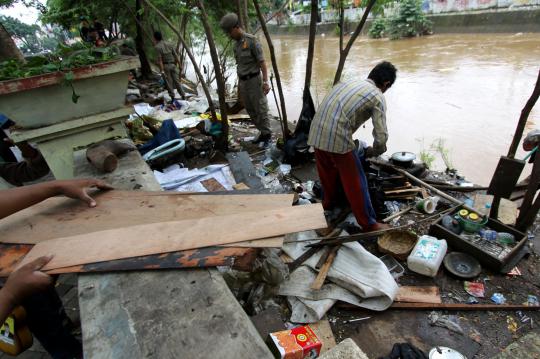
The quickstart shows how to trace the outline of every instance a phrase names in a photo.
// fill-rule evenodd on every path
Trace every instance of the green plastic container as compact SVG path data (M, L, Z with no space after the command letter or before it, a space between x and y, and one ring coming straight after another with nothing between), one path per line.
M488 221L488 217L484 216L481 221L477 222L471 221L458 215L457 214L454 218L457 220L463 230L470 233L477 233L486 225Z

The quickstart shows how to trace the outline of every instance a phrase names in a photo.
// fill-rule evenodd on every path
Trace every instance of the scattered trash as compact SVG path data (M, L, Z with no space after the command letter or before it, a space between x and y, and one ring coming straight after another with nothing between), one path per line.
M506 303L506 299L504 295L500 293L495 293L491 296L491 300L495 303L501 305L499 304L504 304Z
M484 298L485 294L485 288L483 283L477 282L473 282L465 281L464 284L464 288L467 293L474 297L483 298Z
M521 311L517 311L516 313L518 316L521 323L525 323L530 322L531 328L533 328L533 319L526 315L522 312Z
M478 343L481 344L482 340L480 339L482 338L480 332L473 328L471 328L469 334L469 338Z
M472 296L471 296L467 299L467 304L479 304L478 298L477 300L476 297Z
M517 332L518 328L518 324L515 319L511 316L507 316L506 320L507 324L507 327L510 332L514 334Z
M528 295L526 305L529 306L539 306L540 304L537 296L533 295Z
M343 321L344 324L356 322L361 321L367 320L371 318L372 317L361 317L363 318L359 318L347 320Z
M394 258L391 255L387 254L379 258L386 266L396 281L403 275L405 271L402 265Z
M454 315L443 315L434 311L429 314L428 318L430 325L435 326L443 327L448 329L459 334L464 335L463 329L461 327L458 322L458 317Z
M514 267L511 271L506 274L509 276L521 276L522 274L518 267L516 267L518 266Z

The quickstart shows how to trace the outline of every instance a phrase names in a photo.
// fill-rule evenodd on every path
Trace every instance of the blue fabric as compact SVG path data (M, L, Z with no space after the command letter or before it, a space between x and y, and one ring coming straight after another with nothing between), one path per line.
M154 138L142 145L138 149L142 156L143 155L153 149L170 141L181 138L180 134L177 128L172 119L164 120L160 129Z
M364 198L365 213L368 215L369 224L371 225L377 223L376 214L373 208L369 192L368 182L364 170L362 163L364 158L363 150L359 151L353 151L360 182Z

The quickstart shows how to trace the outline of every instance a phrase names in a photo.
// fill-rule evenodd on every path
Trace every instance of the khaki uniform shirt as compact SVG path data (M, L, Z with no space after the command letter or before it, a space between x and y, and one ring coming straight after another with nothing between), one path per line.
M343 154L354 150L353 133L370 118L372 118L374 128L373 133L374 140L373 145L374 155L379 155L386 152L386 144L388 137L386 122L386 105L384 96L380 89L376 87L373 81L369 80L352 80L341 82L334 86L324 99L319 108L311 124L308 144L317 149L333 153Z
M256 74L260 72L260 62L264 61L264 58L261 44L256 37L250 34L244 33L243 37L236 42L234 50L237 67L237 72L238 76L244 76L252 74Z
M163 64L171 63L174 64L175 62L176 50L174 46L170 43L163 40L161 41L155 45L155 48L158 53L161 57Z

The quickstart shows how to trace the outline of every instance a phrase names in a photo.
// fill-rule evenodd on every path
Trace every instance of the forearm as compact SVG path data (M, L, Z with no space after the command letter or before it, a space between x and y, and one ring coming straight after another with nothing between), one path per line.
M267 66L265 61L261 61L263 62L260 62L260 66L263 78L263 82L268 82L268 73Z
M0 219L6 217L23 209L27 208L48 198L61 194L60 190L56 184L56 181L42 183L0 191Z
M163 62L161 58L162 57L159 57L158 62L159 67L161 72L164 72L164 67Z
M3 324L9 315L13 310L15 308L15 304L13 302L13 298L7 293L6 289L2 288L1 290L0 288L0 323Z

